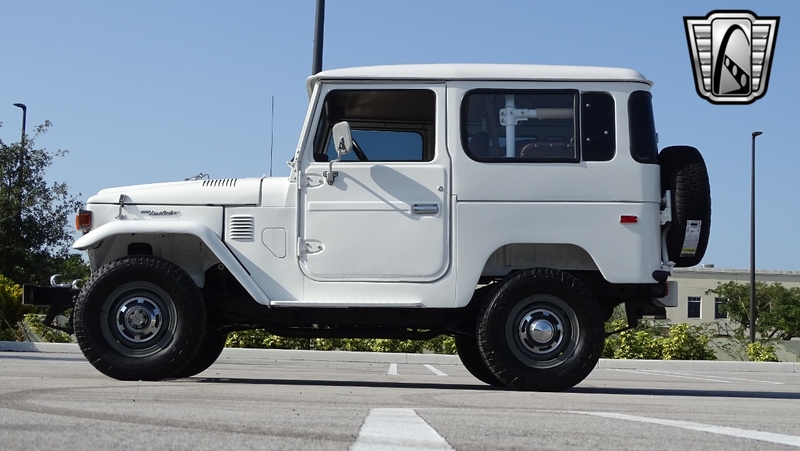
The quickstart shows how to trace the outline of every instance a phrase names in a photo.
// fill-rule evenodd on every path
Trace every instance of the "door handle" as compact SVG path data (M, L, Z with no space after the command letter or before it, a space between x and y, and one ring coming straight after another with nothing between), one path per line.
M412 207L412 213L418 215L435 215L439 213L439 206L436 204L414 204Z

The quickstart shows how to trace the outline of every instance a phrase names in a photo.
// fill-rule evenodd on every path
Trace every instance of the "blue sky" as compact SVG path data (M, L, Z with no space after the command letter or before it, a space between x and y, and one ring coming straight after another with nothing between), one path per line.
M790 83L800 75L800 1L659 1L407 0L401 1L327 0L324 69L378 64L467 62L596 65L634 68L655 82L652 92L661 147L680 144L697 146L703 153L710 171L713 203L711 241L704 262L727 268L749 267L749 216L750 134L756 129L764 132L757 142L757 269L800 271L800 218L797 197L800 192L800 148L798 142L800 91ZM314 0L270 1L132 1L0 1L0 123L0 139L8 143L19 140L21 111L11 104L21 102L28 105L28 129L48 118L55 126L36 142L41 148L70 150L68 157L55 161L48 178L69 183L72 192L87 197L105 187L183 179L201 172L216 178L269 174L270 102L274 95L274 175L288 174L285 162L294 154L308 101L304 83L311 70L315 4ZM713 106L695 93L682 16L704 16L714 9L748 9L760 16L781 16L781 20L767 96L750 105Z

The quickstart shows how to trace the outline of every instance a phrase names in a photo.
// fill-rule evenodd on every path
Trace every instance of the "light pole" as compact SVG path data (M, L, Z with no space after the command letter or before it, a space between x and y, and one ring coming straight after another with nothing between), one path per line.
M23 116L22 119L22 128L21 143L24 147L24 143L26 134L26 122L27 108L25 104L19 103L15 103L14 106L22 109Z
M751 169L751 200L750 235L750 319L749 327L750 331L750 342L755 344L755 324L756 320L755 289L755 145L756 137L763 133L760 131L753 131L752 136Z
M312 75L316 74L322 70L323 56L324 23L325 17L325 0L317 0L316 5L316 11L314 37L312 69Z

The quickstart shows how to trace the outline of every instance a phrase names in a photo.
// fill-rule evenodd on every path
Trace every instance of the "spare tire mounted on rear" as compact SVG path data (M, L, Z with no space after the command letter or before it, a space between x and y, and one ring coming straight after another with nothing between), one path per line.
M688 146L670 146L660 152L658 159L661 170L661 183L662 197L669 190L671 194L672 215L666 239L669 260L675 263L675 267L688 267L697 265L703 259L708 243L711 221L711 202L709 176L702 156L696 148Z

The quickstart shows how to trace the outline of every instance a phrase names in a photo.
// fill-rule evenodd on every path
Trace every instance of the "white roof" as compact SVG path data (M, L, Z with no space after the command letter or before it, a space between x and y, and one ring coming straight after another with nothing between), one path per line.
M489 80L554 81L614 81L637 82L653 85L643 75L632 69L603 67L511 64L414 64L412 65L391 65L358 67L326 70L308 78L307 87L310 93L318 80Z

